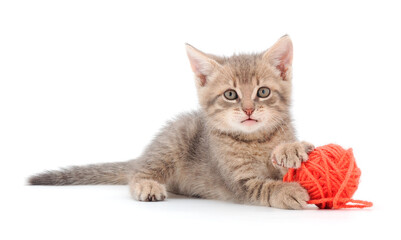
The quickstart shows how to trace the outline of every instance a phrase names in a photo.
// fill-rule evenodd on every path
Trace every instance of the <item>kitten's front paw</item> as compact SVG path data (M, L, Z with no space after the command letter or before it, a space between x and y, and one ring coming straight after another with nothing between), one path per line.
M287 168L299 168L302 162L308 161L308 154L316 148L311 144L307 142L295 142L293 143L284 143L277 146L273 151L271 160L275 166L279 166Z
M271 206L273 207L285 209L301 209L305 208L310 198L306 190L298 183L294 182L288 183L283 183L276 188L271 199Z
M164 201L167 196L167 192L164 185L161 184L153 180L144 179L136 182L131 182L130 185L130 191L133 198L140 201Z

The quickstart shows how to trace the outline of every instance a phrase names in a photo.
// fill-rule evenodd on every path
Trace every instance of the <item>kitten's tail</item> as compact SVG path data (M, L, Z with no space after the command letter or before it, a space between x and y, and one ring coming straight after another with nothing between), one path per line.
M128 177L132 163L128 161L128 162L107 163L101 164L94 164L83 166L75 166L59 170L48 171L32 176L28 180L29 185L87 185L106 184L123 185L128 183Z

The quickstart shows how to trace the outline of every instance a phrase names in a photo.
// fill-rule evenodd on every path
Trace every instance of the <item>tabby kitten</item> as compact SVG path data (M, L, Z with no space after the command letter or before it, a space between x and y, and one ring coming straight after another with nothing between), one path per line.
M123 184L128 184L133 198L140 201L164 201L168 192L209 199L229 200L244 203L290 209L302 209L309 199L308 192L297 183L284 183L281 179L289 168L295 168L308 159L308 154L315 147L307 142L299 142L294 135L294 130L291 124L290 111L293 47L289 36L283 36L268 50L259 54L245 54L222 57L206 54L187 44L186 48L191 67L194 72L200 105L200 110L178 116L175 120L168 123L154 139L139 158L127 162L111 163L72 167L58 171L48 171L30 178L29 183L33 185Z

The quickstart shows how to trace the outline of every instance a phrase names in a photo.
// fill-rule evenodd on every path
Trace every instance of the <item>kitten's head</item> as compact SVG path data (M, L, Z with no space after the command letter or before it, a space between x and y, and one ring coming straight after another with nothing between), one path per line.
M196 83L200 105L206 114L209 125L215 129L226 133L245 134L253 134L259 132L265 132L276 128L285 121L287 121L289 116L289 108L291 91L292 65L293 49L291 39L287 36L283 36L268 50L260 54L248 54L234 55L227 58L206 54L187 44L187 52L191 65L192 69L195 74Z

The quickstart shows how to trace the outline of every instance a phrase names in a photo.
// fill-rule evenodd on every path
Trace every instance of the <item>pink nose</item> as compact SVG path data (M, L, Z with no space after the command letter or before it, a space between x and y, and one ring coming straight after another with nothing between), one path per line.
M246 108L248 109L243 109L244 112L249 116L251 116L254 111L254 109L252 108Z

